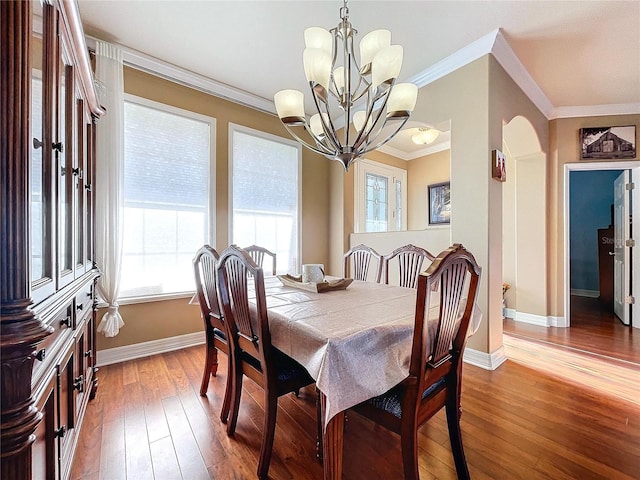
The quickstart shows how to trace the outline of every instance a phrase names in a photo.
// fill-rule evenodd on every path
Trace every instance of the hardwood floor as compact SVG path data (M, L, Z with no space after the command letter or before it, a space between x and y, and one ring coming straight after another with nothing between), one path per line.
M235 438L228 438L219 419L226 369L226 356L220 355L219 376L211 380L207 397L199 397L200 374L204 359L204 346L186 349L105 367L99 370L100 386L96 398L89 404L70 478L83 480L96 479L255 479L263 413L262 390L246 380ZM585 386L509 360L496 371L488 371L465 364L462 400L463 413L461 423L469 468L473 479L522 480L547 479L640 479L640 405L601 393L594 385ZM270 479L322 479L322 465L315 457L315 390L308 387L302 390L299 399L290 394L280 398ZM398 437L351 412L348 416L345 434L344 479L402 479L401 457ZM419 438L421 479L456 479L443 411L420 430Z
M554 344L608 358L631 362L640 366L640 330L631 328L622 324L613 313L611 309L603 308L596 298L571 296L571 324L570 328L543 327L505 319L504 324L504 333L510 336L530 340Z

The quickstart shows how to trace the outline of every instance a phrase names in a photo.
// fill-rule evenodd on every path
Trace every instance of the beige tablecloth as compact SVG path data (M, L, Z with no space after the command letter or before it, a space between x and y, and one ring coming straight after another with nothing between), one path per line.
M354 281L346 290L327 292L319 294L283 286L276 277L264 279L272 344L305 366L327 399L326 422L336 414L370 398L384 393L408 376L412 336L415 317L416 290L367 282ZM479 311L474 316L469 331L476 332L482 317Z

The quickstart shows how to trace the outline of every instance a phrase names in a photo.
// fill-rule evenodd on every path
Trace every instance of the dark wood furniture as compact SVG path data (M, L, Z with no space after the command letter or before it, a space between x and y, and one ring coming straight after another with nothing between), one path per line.
M598 256L599 278L599 301L604 305L613 308L614 282L613 283L614 267L614 230L612 225L605 229L598 229Z
M216 280L216 263L219 256L218 252L209 245L204 245L196 254L193 261L196 284L196 289L204 325L206 337L206 357L200 391L200 396L206 396L211 375L216 376L218 366L217 353L219 349L228 356L227 379L222 409L220 417L223 423L226 423L229 412L231 392L231 380L232 364L229 352L223 317L220 310L217 293Z
M424 260L433 261L435 257L429 252L422 248L409 244L398 248L389 254L384 256L382 260L382 281L389 285L389 264L393 261L397 261L399 274L399 286L412 288L416 287L419 274L422 268Z
M272 265L271 274L276 276L276 254L263 247L255 245L248 246L244 250L248 252L256 264L264 269L265 256L271 257L272 261Z
M0 478L13 479L67 479L87 403L97 388L95 361L95 282L100 274L94 263L93 211L95 129L94 121L104 113L97 99L76 2L53 0L49 1L0 1L0 114L1 160L0 285L1 443Z
M473 309L477 294L480 270L472 254L459 244L455 244L437 257L425 273L419 275L414 333L409 373L409 377L384 394L357 405L352 409L400 435L405 479L419 479L417 429L445 406L450 440L458 478L469 479L469 473L465 458L460 428L460 399L462 376L462 359ZM429 312L434 288L439 295L439 317L434 328L425 312Z
M364 244L360 244L351 248L344 254L343 277L358 280L367 281L369 274L369 269L373 259L375 263L375 273L374 282L380 282L382 270L381 268L382 256L372 248Z
M301 365L279 350L272 346L267 311L263 271L244 250L232 245L222 253L218 262L218 288L227 330L233 367L232 395L230 416L227 425L227 435L234 435L236 426L244 374L264 389L264 420L260 453L257 472L259 479L267 478L272 453L277 411L278 397L314 383L313 379ZM250 306L249 281L255 294L256 308Z

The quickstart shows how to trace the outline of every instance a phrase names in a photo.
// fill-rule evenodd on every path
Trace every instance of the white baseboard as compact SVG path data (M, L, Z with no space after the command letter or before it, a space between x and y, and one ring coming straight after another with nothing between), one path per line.
M503 316L512 319L517 322L525 323L545 327L568 327L565 317L547 316L531 314L517 311L513 309L503 309Z
M465 349L463 357L463 362L488 370L494 370L507 360L503 345L500 348L491 354L467 348Z
M549 322L549 326L554 327L561 327L565 328L569 326L566 320L566 317L559 317L549 316L548 318Z
M575 289L571 288L570 293L572 295L584 297L595 298L599 298L600 294L599 290L576 289Z
M96 362L98 367L126 361L189 347L205 343L205 338L204 331L155 340L130 345L108 349L98 351Z

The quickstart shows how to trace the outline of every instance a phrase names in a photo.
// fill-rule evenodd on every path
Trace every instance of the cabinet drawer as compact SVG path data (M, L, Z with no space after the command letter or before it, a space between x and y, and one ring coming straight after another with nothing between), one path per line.
M76 325L78 324L80 319L84 318L87 314L87 312L91 312L93 305L93 282L87 285L76 295L75 299L76 317L78 321Z
M38 344L36 358L33 365L32 386L36 385L47 368L49 368L56 354L65 343L64 339L70 337L74 318L72 304L69 304L44 321L54 329L53 333L45 338L42 342Z

